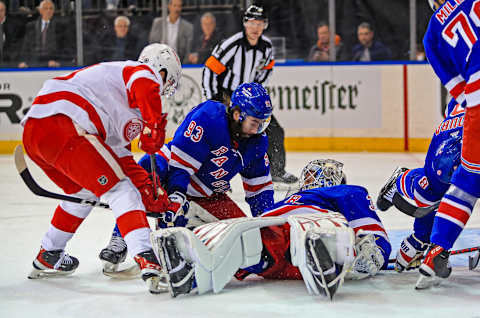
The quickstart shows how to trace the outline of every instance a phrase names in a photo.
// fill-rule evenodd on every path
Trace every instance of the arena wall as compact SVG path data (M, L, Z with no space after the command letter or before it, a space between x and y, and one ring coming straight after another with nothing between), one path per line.
M428 64L347 64L312 64L278 64L267 87L275 107L274 114L285 130L287 151L425 151L435 127L441 120L440 84ZM0 153L11 153L16 144L20 143L22 130L20 122L45 80L71 71L71 69L58 70L44 69L23 71L15 70L0 71ZM175 96L164 103L169 114L168 132L170 136L189 109L202 101L201 80L202 69L198 67L185 67L181 88Z

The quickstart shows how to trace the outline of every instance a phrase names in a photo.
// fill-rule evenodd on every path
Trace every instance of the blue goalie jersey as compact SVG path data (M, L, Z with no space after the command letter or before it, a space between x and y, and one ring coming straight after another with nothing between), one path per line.
M253 217L269 208L273 205L273 185L270 173L270 167L267 154L268 140L267 136L263 134L244 139L237 142L231 140L229 129L229 122L225 106L221 103L213 101L206 101L191 110L176 131L172 141L163 147L157 156L157 165L160 169L160 175L168 193L179 191L194 197L209 197L217 193L224 193L230 190L230 180L239 173L242 178L246 201L250 206Z
M391 247L388 236L382 223L376 213L376 210L371 198L366 189L360 186L350 185L337 185L337 186L322 188L316 188L298 192L275 204L272 209L262 214L262 217L277 216L282 216L286 217L290 215L303 214L337 212L341 213L346 219L349 225L356 233L361 230L363 234L373 234L376 239L376 243L380 248L385 261L384 267L388 266L388 258L391 251Z
M454 98L461 104L465 99L464 90L470 75L479 70L478 68L474 69L466 68L470 67L472 59L478 59L477 42L480 35L480 2L472 0L448 0L434 13L431 19L423 41L427 58L435 72L443 84ZM472 52L477 52L477 54L472 54Z

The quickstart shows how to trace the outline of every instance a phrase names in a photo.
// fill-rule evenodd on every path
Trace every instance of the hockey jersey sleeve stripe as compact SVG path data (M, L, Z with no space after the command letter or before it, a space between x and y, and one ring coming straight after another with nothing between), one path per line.
M62 100L65 100L83 109L87 113L89 118L94 125L100 137L104 140L106 139L106 131L104 127L100 117L93 106L86 99L79 95L72 92L65 91L61 91L43 95L37 96L31 105L38 105L47 104Z
M203 184L199 178L194 175L192 175L190 181L190 185L203 196L207 197L210 196L213 192L213 191Z
M255 191L250 191L245 189L245 196L246 198L250 198L255 196L265 191L271 190L272 192L273 190L273 183L271 182L264 185L263 185ZM245 187L245 184L244 185Z
M137 71L130 76L128 82L126 82L126 87L129 91L135 81L136 80L140 78L151 80L155 83L160 84L155 77L151 72L144 70L140 70L142 71ZM161 86L160 89L159 91L161 91Z
M218 75L222 73L226 70L226 66L221 63L218 59L213 56L210 56L205 63L205 66L209 68L211 70Z
M272 59L270 63L262 68L264 69L262 70L271 70L275 64L275 60Z
M265 184L271 181L272 181L271 176L269 173L268 175L254 178L247 178L242 176L243 183L252 186Z
M362 229L372 231L380 231L385 233L386 235L386 232L381 222L371 217L366 217L362 218L349 221L350 226L355 230L356 233L357 229Z
M149 73L158 81L157 77L151 69L146 65L138 65L136 66L126 66L123 70L122 74L124 82L126 86L130 81L130 79L135 73L144 71Z
M196 173L201 166L201 162L197 161L197 160L180 149L177 146L173 145L171 147L171 159L176 161L187 168L193 169Z
M171 159L169 162L170 165L177 168L187 171L190 174L188 175L192 175L198 171L198 169L196 169L191 165L187 162L183 160L177 155L174 153L172 153L171 158Z
M258 190L260 190L268 186L272 185L271 189L272 188L273 190L273 183L271 180L264 183L254 185L248 184L244 182L243 183L244 190L248 192L262 192Z

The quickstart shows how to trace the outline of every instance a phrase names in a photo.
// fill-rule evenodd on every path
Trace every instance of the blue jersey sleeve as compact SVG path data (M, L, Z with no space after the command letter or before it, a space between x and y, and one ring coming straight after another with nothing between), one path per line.
M273 185L270 173L270 166L267 154L268 140L266 135L262 135L259 139L257 143L252 146L256 153L254 158L248 165L248 166L241 171L241 175L246 196L246 202L250 205L252 216L257 216L272 207L274 202L273 195Z

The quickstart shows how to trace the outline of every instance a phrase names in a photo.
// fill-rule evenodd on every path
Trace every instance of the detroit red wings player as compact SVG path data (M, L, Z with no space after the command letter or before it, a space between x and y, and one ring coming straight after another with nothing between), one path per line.
M176 89L181 76L181 64L174 50L164 44L151 44L143 49L138 61L110 62L93 65L64 76L46 81L22 123L24 127L23 142L27 154L65 193L74 194L78 197L96 199L101 196L111 207L120 230L128 246L128 250L142 270L142 278L146 281L151 292L158 292L160 268L149 241L150 230L144 211L164 212L169 202L164 191L159 191L161 195L157 199L154 195L153 183L144 169L137 165L129 149L131 140L140 134L139 147L147 153L155 153L163 145L165 136L166 115L162 113L161 95L172 95ZM42 240L40 251L32 264L34 268L29 278L71 274L79 265L78 259L63 252L67 243L93 207L66 202L61 202L56 209L50 225Z

